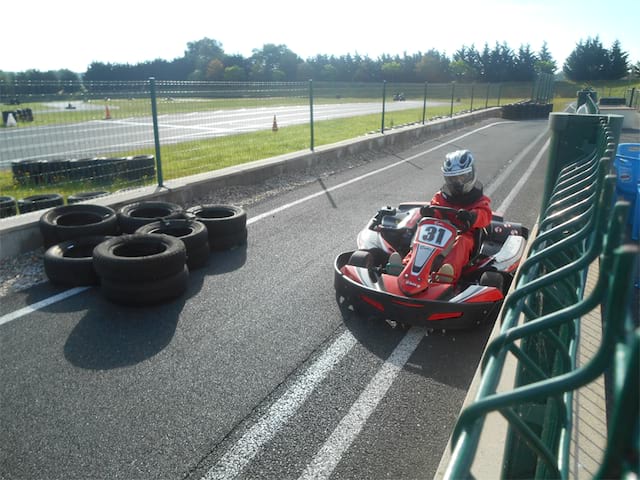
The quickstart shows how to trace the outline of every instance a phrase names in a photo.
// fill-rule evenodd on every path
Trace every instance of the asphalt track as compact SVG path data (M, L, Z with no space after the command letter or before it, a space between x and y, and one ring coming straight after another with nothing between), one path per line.
M406 201L428 199L441 184L440 165L445 151L470 147L479 162L479 176L495 207L509 219L533 226L540 204L546 159L547 121L510 122L493 119L450 133L401 152L393 152L252 205L249 211L249 239L246 247L212 255L207 268L191 272L188 294L171 303L141 310L108 303L94 287L51 303L52 296L64 291L46 284L3 298L0 307L0 472L8 479L124 479L239 478L271 479L306 478L432 478L478 363L490 326L462 332L431 332L395 329L341 312L334 297L332 263L337 253L354 248L355 236L378 207Z
M110 120L94 120L86 122L14 129L8 128L0 130L0 168L9 168L12 161L62 158L66 159L100 155L137 149L153 147L153 124L150 116L122 118L114 108ZM208 111L183 114L167 114L158 116L159 135L163 145L271 129L275 115L279 127L309 123L309 106L276 106L271 107ZM314 121L318 121L380 113L381 103L346 103L344 104L314 105ZM387 112L423 107L423 103L416 101L390 102L385 106ZM438 103L429 101L428 107Z

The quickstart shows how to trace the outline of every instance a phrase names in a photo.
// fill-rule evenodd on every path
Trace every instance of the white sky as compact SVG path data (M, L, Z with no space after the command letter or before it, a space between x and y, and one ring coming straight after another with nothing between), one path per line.
M32 68L44 71L64 68L83 73L91 62L136 63L159 58L170 60L183 55L188 43L206 37L219 41L227 54L240 54L246 57L267 43L283 44L304 59L320 54L341 55L357 53L375 58L380 55L424 52L433 48L450 57L460 47L474 44L480 51L486 41L492 49L496 41L516 50L520 45L529 44L536 53L545 41L559 68L579 41L598 35L605 48L610 48L614 40L619 40L631 63L640 62L640 1L636 0L441 0L370 1L350 0L215 0L211 1L183 0L168 2L141 0L112 0L101 2L70 0L3 1L0 25L0 70L17 72Z

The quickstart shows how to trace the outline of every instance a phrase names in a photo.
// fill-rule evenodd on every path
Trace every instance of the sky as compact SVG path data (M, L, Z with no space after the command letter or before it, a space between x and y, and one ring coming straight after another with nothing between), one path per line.
M560 70L566 58L575 48L577 43L597 36L607 50L618 39L631 64L640 61L640 0L456 0L361 1L357 0L225 0L160 2L156 0L110 0L106 2L31 0L4 2L2 9L0 56L0 71L16 72L31 69L43 71L65 69L83 73L92 62L133 64L159 58L169 60L183 56L188 43L207 37L220 42L226 54L240 54L246 58L266 44L284 45L304 59L320 54L335 55L358 54L376 59L381 55L412 54L434 49L451 57L460 47L474 45L480 52L486 42L490 47L503 42L516 51L522 45L528 45L537 53L545 41Z

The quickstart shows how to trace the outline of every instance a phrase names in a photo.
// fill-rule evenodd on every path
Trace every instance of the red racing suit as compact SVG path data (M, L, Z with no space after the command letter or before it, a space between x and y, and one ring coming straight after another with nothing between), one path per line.
M490 205L491 200L483 194L483 185L477 181L470 193L457 196L452 195L446 185L431 198L430 204L453 208L457 210L462 209L472 212L475 217L471 226L466 232L459 234L456 238L452 249L442 262L452 265L454 272L453 283L457 282L462 272L463 267L469 262L471 254L474 248L474 231L489 226L492 218L492 211ZM460 221L452 214L435 211L433 216L448 220L455 225L460 225Z

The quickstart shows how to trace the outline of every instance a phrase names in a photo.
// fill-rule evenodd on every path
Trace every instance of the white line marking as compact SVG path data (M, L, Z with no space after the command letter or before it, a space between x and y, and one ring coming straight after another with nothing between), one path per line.
M231 449L227 451L214 467L208 471L202 480L228 479L237 476L262 448L295 413L317 386L353 347L357 341L350 332L346 331L337 339L333 343L312 366L299 377L296 381L242 437Z
M547 140L525 172L523 176L521 177L496 211L496 214L503 215L521 189L528 180L532 173L539 163L542 157L550 145L550 140Z
M419 344L426 333L426 328L413 327L407 333L362 393L307 467L300 477L300 480L328 479L344 453L361 430L365 423L380 401L386 394L391 385Z
M424 330L414 327L409 331L378 372L369 383L363 392L303 472L299 480L328 479L340 461L344 454L359 434L370 415L375 410L395 379L417 347L424 336ZM504 212L525 184L550 144L548 139L524 174L498 208L496 212ZM492 186L499 185L542 137L546 132L542 133L513 162L496 180Z
M4 324L28 314L46 307L59 301L63 300L86 290L91 287L75 287L40 301L28 306L4 315L0 319L0 325Z
M421 156L436 150L482 130L501 124L512 123L508 121L502 121L489 124L474 130L420 153L394 163L382 168L366 174L330 188L326 190L322 190L316 193L277 208L247 220L247 225L251 224L309 200L354 183L368 177L413 160ZM0 325L20 317L38 309L66 298L62 293L46 300L12 313L0 318ZM79 293L72 288L73 293L69 296ZM45 304L43 303L50 300L50 303ZM15 316L18 312L25 312ZM35 306L42 304L44 306L37 307ZM6 316L7 320L2 321Z
M276 214L317 197L326 195L326 193L334 191L390 169L414 160L426 154L430 153L460 140L466 137L488 128L501 124L512 123L511 122L496 122L486 125L424 151L410 157L401 160L347 181L329 188L320 191L274 209L251 218L247 220L247 225Z

